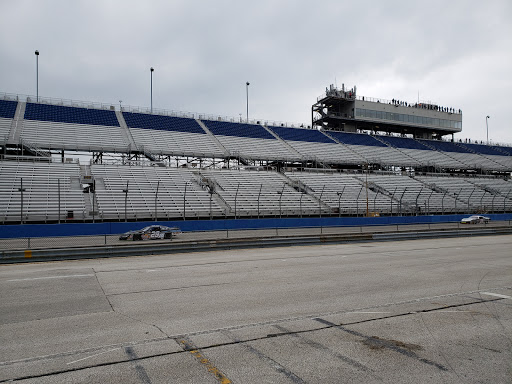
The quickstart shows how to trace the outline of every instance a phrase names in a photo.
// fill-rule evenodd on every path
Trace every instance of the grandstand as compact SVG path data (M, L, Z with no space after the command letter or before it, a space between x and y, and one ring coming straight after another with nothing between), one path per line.
M452 135L462 129L462 111L430 104L417 104L358 97L355 88L348 91L331 88L312 106L312 126L307 128L268 121L241 121L236 119L129 107L41 98L0 94L0 223L33 223L216 219L388 215L437 215L457 213L497 213L512 212L512 147L457 142Z

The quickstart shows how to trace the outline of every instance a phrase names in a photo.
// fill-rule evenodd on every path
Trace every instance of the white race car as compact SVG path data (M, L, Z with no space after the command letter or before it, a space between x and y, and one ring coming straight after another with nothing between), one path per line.
M462 224L474 224L483 223L487 224L491 219L488 217L477 215L473 215L467 218L463 218L461 221Z

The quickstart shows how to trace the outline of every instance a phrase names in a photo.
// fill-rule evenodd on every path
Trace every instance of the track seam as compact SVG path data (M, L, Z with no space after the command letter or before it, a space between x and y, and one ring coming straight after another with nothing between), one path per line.
M500 298L494 299L480 300L468 303L448 305L435 308L409 312L358 321L337 324L324 321L325 325L318 328L296 331L284 332L272 334L268 334L264 336L255 338L230 342L214 344L203 347L198 347L198 349L204 350L253 342L278 337L308 333L345 326L356 325L376 321L389 319L424 313L428 313L451 308L461 307L478 304L501 301L506 299ZM149 355L132 359L119 360L114 362L99 363L94 365L63 370L36 375L29 375L12 379L0 380L1 383L45 377L66 373L81 371L83 370L132 362L145 360L159 357L175 355L190 352L186 350L183 350ZM168 340L173 340L179 344L182 339L196 335L205 334L206 332L196 333L198 332L177 336L169 337ZM234 329L241 329L242 327L228 328L220 329L210 332L228 332ZM275 321L262 324L263 325L273 325L284 321ZM308 317L311 319L320 319L326 315L317 316ZM160 340L166 340L165 337Z

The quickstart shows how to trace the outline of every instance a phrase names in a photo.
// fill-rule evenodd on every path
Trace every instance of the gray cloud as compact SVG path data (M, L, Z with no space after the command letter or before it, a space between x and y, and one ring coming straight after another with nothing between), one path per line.
M512 4L506 0L442 2L378 1L357 2L334 0L316 1L193 1L52 1L20 0L0 2L0 20L4 32L0 37L0 92L35 94L35 49L39 50L40 95L51 97L111 103L149 106L149 67L154 66L154 107L232 116L245 113L245 82L250 81L250 116L264 119L309 123L311 105L330 83L357 85L360 95L409 101L419 98L463 109L463 133L457 136L485 140L485 116L489 115L490 138L496 141L512 143L512 132L507 114L510 109L508 98L512 90L510 71L512 67Z

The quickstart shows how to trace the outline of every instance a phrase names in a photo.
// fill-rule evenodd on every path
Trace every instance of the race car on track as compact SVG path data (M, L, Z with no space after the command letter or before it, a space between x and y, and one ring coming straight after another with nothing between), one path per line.
M119 240L134 240L132 241L141 240L148 240L171 239L172 236L181 233L181 230L177 227L169 227L157 225L151 225L143 228L139 230L135 230L124 233L119 236Z
M467 218L463 218L461 221L462 224L474 224L483 223L487 224L491 219L488 217L478 215L474 215Z

